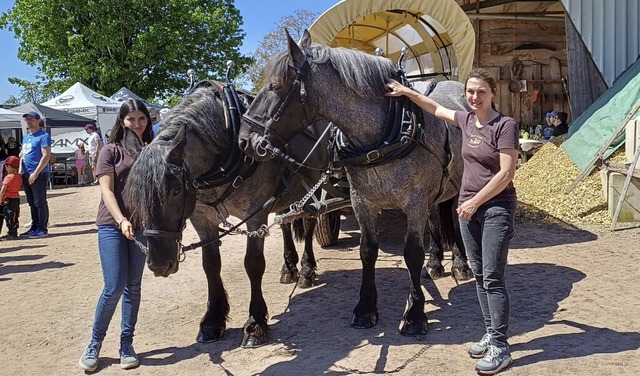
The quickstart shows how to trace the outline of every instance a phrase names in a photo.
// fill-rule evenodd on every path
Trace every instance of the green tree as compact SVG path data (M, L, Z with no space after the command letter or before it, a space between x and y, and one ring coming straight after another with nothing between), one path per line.
M241 29L242 19L232 0L46 0L16 0L13 8L0 16L0 27L10 29L20 41L18 56L22 61L38 68L39 78L47 80L53 89L61 90L78 80L107 96L125 86L145 98L164 97L184 90L186 71L194 67L199 73L199 78L222 78L228 58L234 60L240 72L251 62L251 58L240 54L239 49L245 34Z
M293 14L281 18L276 27L263 37L253 54L253 64L251 64L246 73L253 85L253 92L257 91L263 86L264 82L263 71L269 60L278 53L286 50L287 46L287 41L285 31L286 28L294 40L299 40L304 32L319 15L307 10L296 10Z
M51 87L44 85L38 81L32 82L15 77L11 77L7 80L12 84L18 85L21 89L21 94L17 97L12 97L4 102L13 101L18 102L15 106L31 102L36 103L40 103L46 101L57 93Z

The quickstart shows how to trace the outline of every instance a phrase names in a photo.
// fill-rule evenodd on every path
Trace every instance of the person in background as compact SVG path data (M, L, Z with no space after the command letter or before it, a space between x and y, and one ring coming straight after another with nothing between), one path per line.
M140 305L142 276L145 264L146 256L137 242L145 246L147 242L140 228L134 228L128 219L129 211L124 203L123 190L132 165L143 146L152 141L149 112L142 101L129 99L122 104L117 120L111 131L109 142L101 151L97 161L96 172L100 186L101 196L96 222L98 229L98 246L104 282L104 288L98 301L92 328L91 339L83 352L79 362L79 368L92 372L96 370L102 343L119 300L122 296L122 313L120 343L120 364L123 369L133 368L139 365L139 359L133 348L132 343Z
M17 142L15 137L10 137L8 138L7 139L7 149L6 147L7 155L8 157L12 156L20 158L20 151L22 150L22 146Z
M160 127L163 120L167 117L171 110L168 108L164 108L159 111L159 114L160 120L154 124L153 125L152 129L153 137L156 137L160 131Z
M87 141L88 145L88 149L89 159L92 175L94 177L94 181L90 184L94 185L98 185L98 181L96 173L96 165L99 153L103 145L103 142L99 132L96 131L95 125L91 124L86 124L85 129L86 133L89 134L89 138Z
M49 209L47 199L47 186L50 176L49 163L51 156L51 137L39 126L42 122L38 113L33 111L22 115L26 121L29 133L23 138L22 147L20 171L26 198L30 208L32 222L29 230L19 236L35 239L48 236Z
M519 133L515 120L495 110L493 99L497 92L496 80L485 70L477 68L472 70L465 84L466 99L472 111L455 111L444 107L429 98L393 81L387 84L389 96L406 96L426 111L449 123L458 125L462 132L462 156L464 168L457 211L459 218L464 245L476 280L476 289L486 330L481 340L471 346L468 352L472 358L481 358L476 365L476 371L481 374L495 374L512 364L512 358L507 340L510 317L510 299L505 280L505 272L510 243L513 237L517 197L512 181L515 174L518 153Z
M0 203L3 217L6 222L8 233L6 236L0 237L0 240L19 240L17 231L19 227L20 201L19 191L22 185L22 178L18 172L20 164L20 159L15 156L9 156L5 162L8 174L3 178L3 185L0 191ZM2 228L2 222L0 219L0 232Z
M85 178L86 180L85 172L86 168L85 161L87 153L84 147L84 142L78 142L77 147L79 148L74 152L75 165L77 172L78 183L76 184L79 186L84 186L86 183Z
M6 150L7 156L14 156L20 158L21 146L16 140L15 137L8 137L7 139L6 146Z
M6 148L6 144L1 134L0 137L0 189L2 186L2 181L4 177L4 173L5 167L4 169L5 163L5 159L8 157Z
M556 112L550 112L546 114L545 119L546 124L544 126L542 130L542 140L547 140L547 141L551 138L554 128L555 127L553 123L556 116Z
M557 112L553 120L553 124L555 125L554 129L549 141L554 141L558 137L567 134L569 127L567 123L568 114L564 112Z

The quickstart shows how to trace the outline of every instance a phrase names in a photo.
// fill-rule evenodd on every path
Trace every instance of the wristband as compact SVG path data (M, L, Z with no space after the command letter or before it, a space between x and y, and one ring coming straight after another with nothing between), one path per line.
M117 219L116 221L117 225L120 230L122 224L124 221L128 221L129 220L125 217L124 217L118 221Z

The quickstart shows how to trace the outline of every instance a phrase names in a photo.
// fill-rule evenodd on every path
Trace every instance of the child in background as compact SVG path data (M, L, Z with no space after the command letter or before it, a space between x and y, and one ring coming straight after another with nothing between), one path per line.
M22 176L18 174L20 159L14 156L10 156L5 160L5 164L8 174L4 177L2 189L0 189L0 203L2 206L2 213L6 222L8 230L8 235L0 238L0 240L18 240L18 235L17 231L19 226L18 218L19 220L20 205L19 190L22 185ZM2 227L2 222L0 219L0 232Z
M85 174L86 165L85 164L85 160L87 153L84 147L84 143L79 141L78 148L75 152L75 164L77 171L78 182L77 186L83 186L86 184L85 179L86 179Z

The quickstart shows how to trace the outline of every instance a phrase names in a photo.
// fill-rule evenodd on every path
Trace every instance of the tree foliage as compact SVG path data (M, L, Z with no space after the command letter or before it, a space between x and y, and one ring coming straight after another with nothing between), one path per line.
M263 71L269 60L278 53L286 50L287 46L287 41L285 31L286 28L294 40L300 40L305 29L308 29L312 22L317 18L318 14L307 10L297 10L291 15L285 16L278 22L276 27L263 37L256 49L253 55L254 61L246 72L253 84L253 92L258 90L264 85L264 80Z
M11 77L7 80L12 84L18 85L21 89L21 93L18 97L12 96L4 102L5 104L10 103L16 106L32 102L35 103L41 103L46 101L57 94L51 87L44 85L38 81L33 82L15 77Z
M37 66L40 78L49 81L54 89L62 90L77 80L108 96L125 86L141 96L148 98L168 96L175 92L181 92L186 87L186 70L196 68L199 78L223 78L226 60L233 59L240 72L250 63L252 58L240 55L239 48L245 35L241 27L242 19L232 0L39 0L16 0L13 8L0 16L0 27L9 28L20 41L18 57L29 65Z

